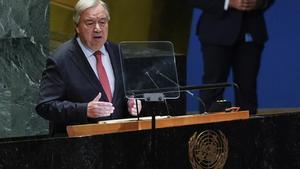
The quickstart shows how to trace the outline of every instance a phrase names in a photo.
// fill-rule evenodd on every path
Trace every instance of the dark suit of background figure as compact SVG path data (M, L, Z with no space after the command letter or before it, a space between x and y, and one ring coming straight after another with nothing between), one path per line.
M197 31L202 47L204 71L204 75L202 77L203 83L213 83L226 82L231 68L232 69L233 75L233 81L238 84L239 90L235 92L236 105L241 107L242 111L244 109L250 110L251 115L257 113L257 78L260 66L261 55L264 48L264 44L268 38L264 15L265 10L273 4L273 0L263 0L259 8L251 11L242 11L235 9L229 7L226 11L224 8L224 4L225 0L191 0L191 3L196 7L203 11L198 23ZM214 101L222 99L224 90L209 90L201 92L201 97L204 101L208 110Z
M40 89L40 97L36 110L43 118L50 119L50 133L66 133L66 125L89 123L93 123L101 120L110 119L123 118L129 113L121 111L127 111L127 100L125 99L122 80L122 76L118 46L108 42L105 43L105 47L109 54L115 77L115 88L112 101L115 108L114 113L109 117L90 119L92 118L87 118L87 103L92 100L101 92L102 94L100 101L108 101L102 86L94 72L90 66L84 54L75 38L63 44L53 55L53 56L47 59L46 69L43 73Z

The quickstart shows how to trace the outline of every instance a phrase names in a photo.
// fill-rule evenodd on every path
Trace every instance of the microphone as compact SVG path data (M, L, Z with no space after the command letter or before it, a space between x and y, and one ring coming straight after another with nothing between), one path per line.
M158 90L159 88L159 86L158 85L150 75L148 71L146 71L145 74L151 81ZM166 99L165 100L163 96L157 96L159 97L163 97L161 99L163 100L166 107L167 113L169 115L170 115L169 108L167 104ZM160 100L159 98L158 100Z
M207 113L206 110L205 104L201 98L194 95L190 90L207 90L223 88L232 86L233 87L238 91L239 90L239 86L235 83L222 83L206 84L199 86L188 86L184 87L179 85L174 81L167 76L162 73L161 72L157 70L156 73L157 74L168 80L170 82L176 85L180 88L181 91L184 91L194 97L202 104L204 111L204 113Z
M159 86L157 84L150 75L148 71L146 71L145 74L151 81L158 90L159 88Z
M154 83L154 85L158 90L159 87L152 77L150 75L148 71L147 70L144 74L149 78L152 83L153 85ZM136 102L138 102L136 98L135 100L136 105L137 117L138 121L139 120L138 105L138 103ZM146 98L145 100L147 100ZM167 109L168 111L168 108Z
M200 102L202 106L204 111L203 113L206 114L207 112L206 113L206 108L205 104L201 98L197 96L189 90L184 90L185 92ZM180 89L184 87L181 86L170 78L162 73L158 70L157 69L156 74L157 74L159 75L173 84L180 88Z

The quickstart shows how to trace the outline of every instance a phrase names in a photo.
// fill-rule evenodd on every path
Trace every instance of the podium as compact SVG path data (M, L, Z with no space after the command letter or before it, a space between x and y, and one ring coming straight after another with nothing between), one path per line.
M103 122L99 122L98 124L93 124L77 125L67 126L68 137L78 137L96 135L103 134L120 133L133 131L146 130L151 130L151 118L142 118L138 121L137 118L131 118L129 119L111 120ZM249 111L239 111L237 112L221 112L209 114L186 115L182 116L168 117L167 116L163 117L158 117L156 120L156 128L166 128L183 126L201 124L220 122L227 121L235 120L248 119L249 117Z
M300 153L300 112L283 113L264 116L255 116L247 117L247 113L237 112L223 113L209 114L206 116L197 115L193 116L182 116L157 120L156 145L157 169L193 169L195 160L191 159L190 153L191 143L195 143L195 139L198 134L217 133L221 131L227 139L222 145L227 145L227 159L223 169L258 169L262 168L283 169L300 169L300 163L299 159ZM85 168L100 169L151 169L151 130L148 129L150 125L146 118L145 122L119 122L108 124L99 124L76 126L70 126L75 135L68 137L60 137L56 138L48 137L31 137L20 139L16 139L0 140L0 168L18 169L20 168L41 169L81 169ZM214 153L220 150L212 147L219 144L201 144L210 142L196 141L197 145L204 145L208 153L197 153L202 157L208 161L213 161ZM105 133L98 128L106 126L112 130ZM208 141L219 137L213 134L206 137ZM132 124L131 128L124 130L126 125ZM78 129L87 129L84 133Z
M67 126L68 137L80 137L87 136L108 134L130 132L134 132L146 130L152 130L147 134L152 138L148 141L151 147L149 152L151 158L150 163L151 169L157 169L157 162L159 161L157 158L160 150L157 147L159 138L156 138L157 133L156 130L161 129L168 128L172 128L195 125L212 123L236 120L243 120L249 118L249 111L240 111L238 112L221 112L210 114L190 115L178 116L174 117L166 116L159 116L155 117L156 121L156 126L153 130L153 117L134 118L102 121L97 124L75 125L71 126ZM206 131L205 135L203 132L198 136L196 132L190 139L189 144L189 157L191 162L194 169L202 168L202 166L209 166L205 163L215 163L217 168L223 167L227 159L228 149L228 144L226 144L227 140L222 140L226 147L221 147L217 145L220 140L212 139L208 141L208 137L213 137L219 139L218 133L213 132L215 131ZM205 158L199 157L198 151L203 151L203 153L211 154L209 158ZM217 153L207 150L207 146L209 143L211 148L219 149L223 149ZM203 142L204 140L206 145L199 147L197 142ZM216 168L212 164L212 166L208 168ZM144 149L148 147L147 146L140 148ZM227 154L225 156L221 154ZM211 156L215 156L212 159ZM202 162L196 162L200 160Z
M68 137L78 137L98 135L131 132L146 131L151 130L148 134L151 139L147 141L150 145L150 149L148 153L150 158L150 163L151 169L157 169L160 156L158 155L161 151L158 147L162 144L157 141L161 139L155 137L161 137L157 131L160 129L181 127L194 125L214 123L237 120L244 120L249 118L249 111L240 111L236 112L221 112L209 114L186 115L173 117L169 116L159 116L155 117L156 121L156 127L153 129L153 117L131 118L114 120L102 121L97 124L75 125L71 126L67 126ZM228 150L228 146L226 138L218 137L221 132L217 133L213 131L206 131L206 133L202 132L201 134L194 133L194 135L190 137L189 146L189 161L191 162L194 169L202 168L209 166L208 163L214 164L208 168L223 167L227 159ZM207 157L203 158L198 155L200 151L204 151L200 153L210 154L208 158ZM207 144L210 148L217 149L222 149L216 153L207 149ZM204 146L199 147L198 142L206 142ZM225 145L217 145L220 140L218 139L223 139L221 144L227 144ZM145 147L139 147L142 149L146 149L148 145L143 146ZM136 149L139 149L137 146Z

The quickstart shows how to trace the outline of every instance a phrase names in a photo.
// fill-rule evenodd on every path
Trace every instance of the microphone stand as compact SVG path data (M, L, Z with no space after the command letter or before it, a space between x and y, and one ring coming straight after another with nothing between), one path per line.
M155 106L151 106L153 110L152 109L151 118L151 163L152 169L156 169L157 168L156 155L156 111ZM161 102L165 100L163 93L145 93L144 96L145 101L150 102Z

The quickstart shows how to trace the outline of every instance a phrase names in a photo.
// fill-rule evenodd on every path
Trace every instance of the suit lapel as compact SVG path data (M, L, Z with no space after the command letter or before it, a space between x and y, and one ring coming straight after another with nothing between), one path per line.
M119 59L120 59L116 53L114 52L119 52L112 49L111 45L108 44L111 42L107 42L106 44L105 42L105 47L109 55L110 59L112 65L115 78L115 88L114 90L112 102L113 102L118 98L120 93L122 92L118 91L121 89L120 85L122 85L122 81L123 81L121 74L121 67Z
M72 62L76 65L85 76L86 77L88 82L94 87L97 92L101 91L105 91L102 86L94 72L80 47L75 38L74 37L73 42L74 47L72 51L71 51L73 56L70 58L72 58ZM122 80L121 70L120 59L116 53L114 53L119 51L117 51L112 49L112 48L108 41L106 44L105 42L105 47L109 55L113 70L115 78L115 88L114 90L112 102L114 102L119 96L120 98L119 94L123 92L121 87L123 79ZM105 92L102 94L102 98L105 98L107 101L107 97L105 93Z
M75 38L73 40L74 47L72 51L72 58L71 56L72 61L79 69L85 76L88 82L94 87L97 92L99 92L99 86L102 88L101 84L100 84L98 79L90 65L85 56L83 52L77 42Z

